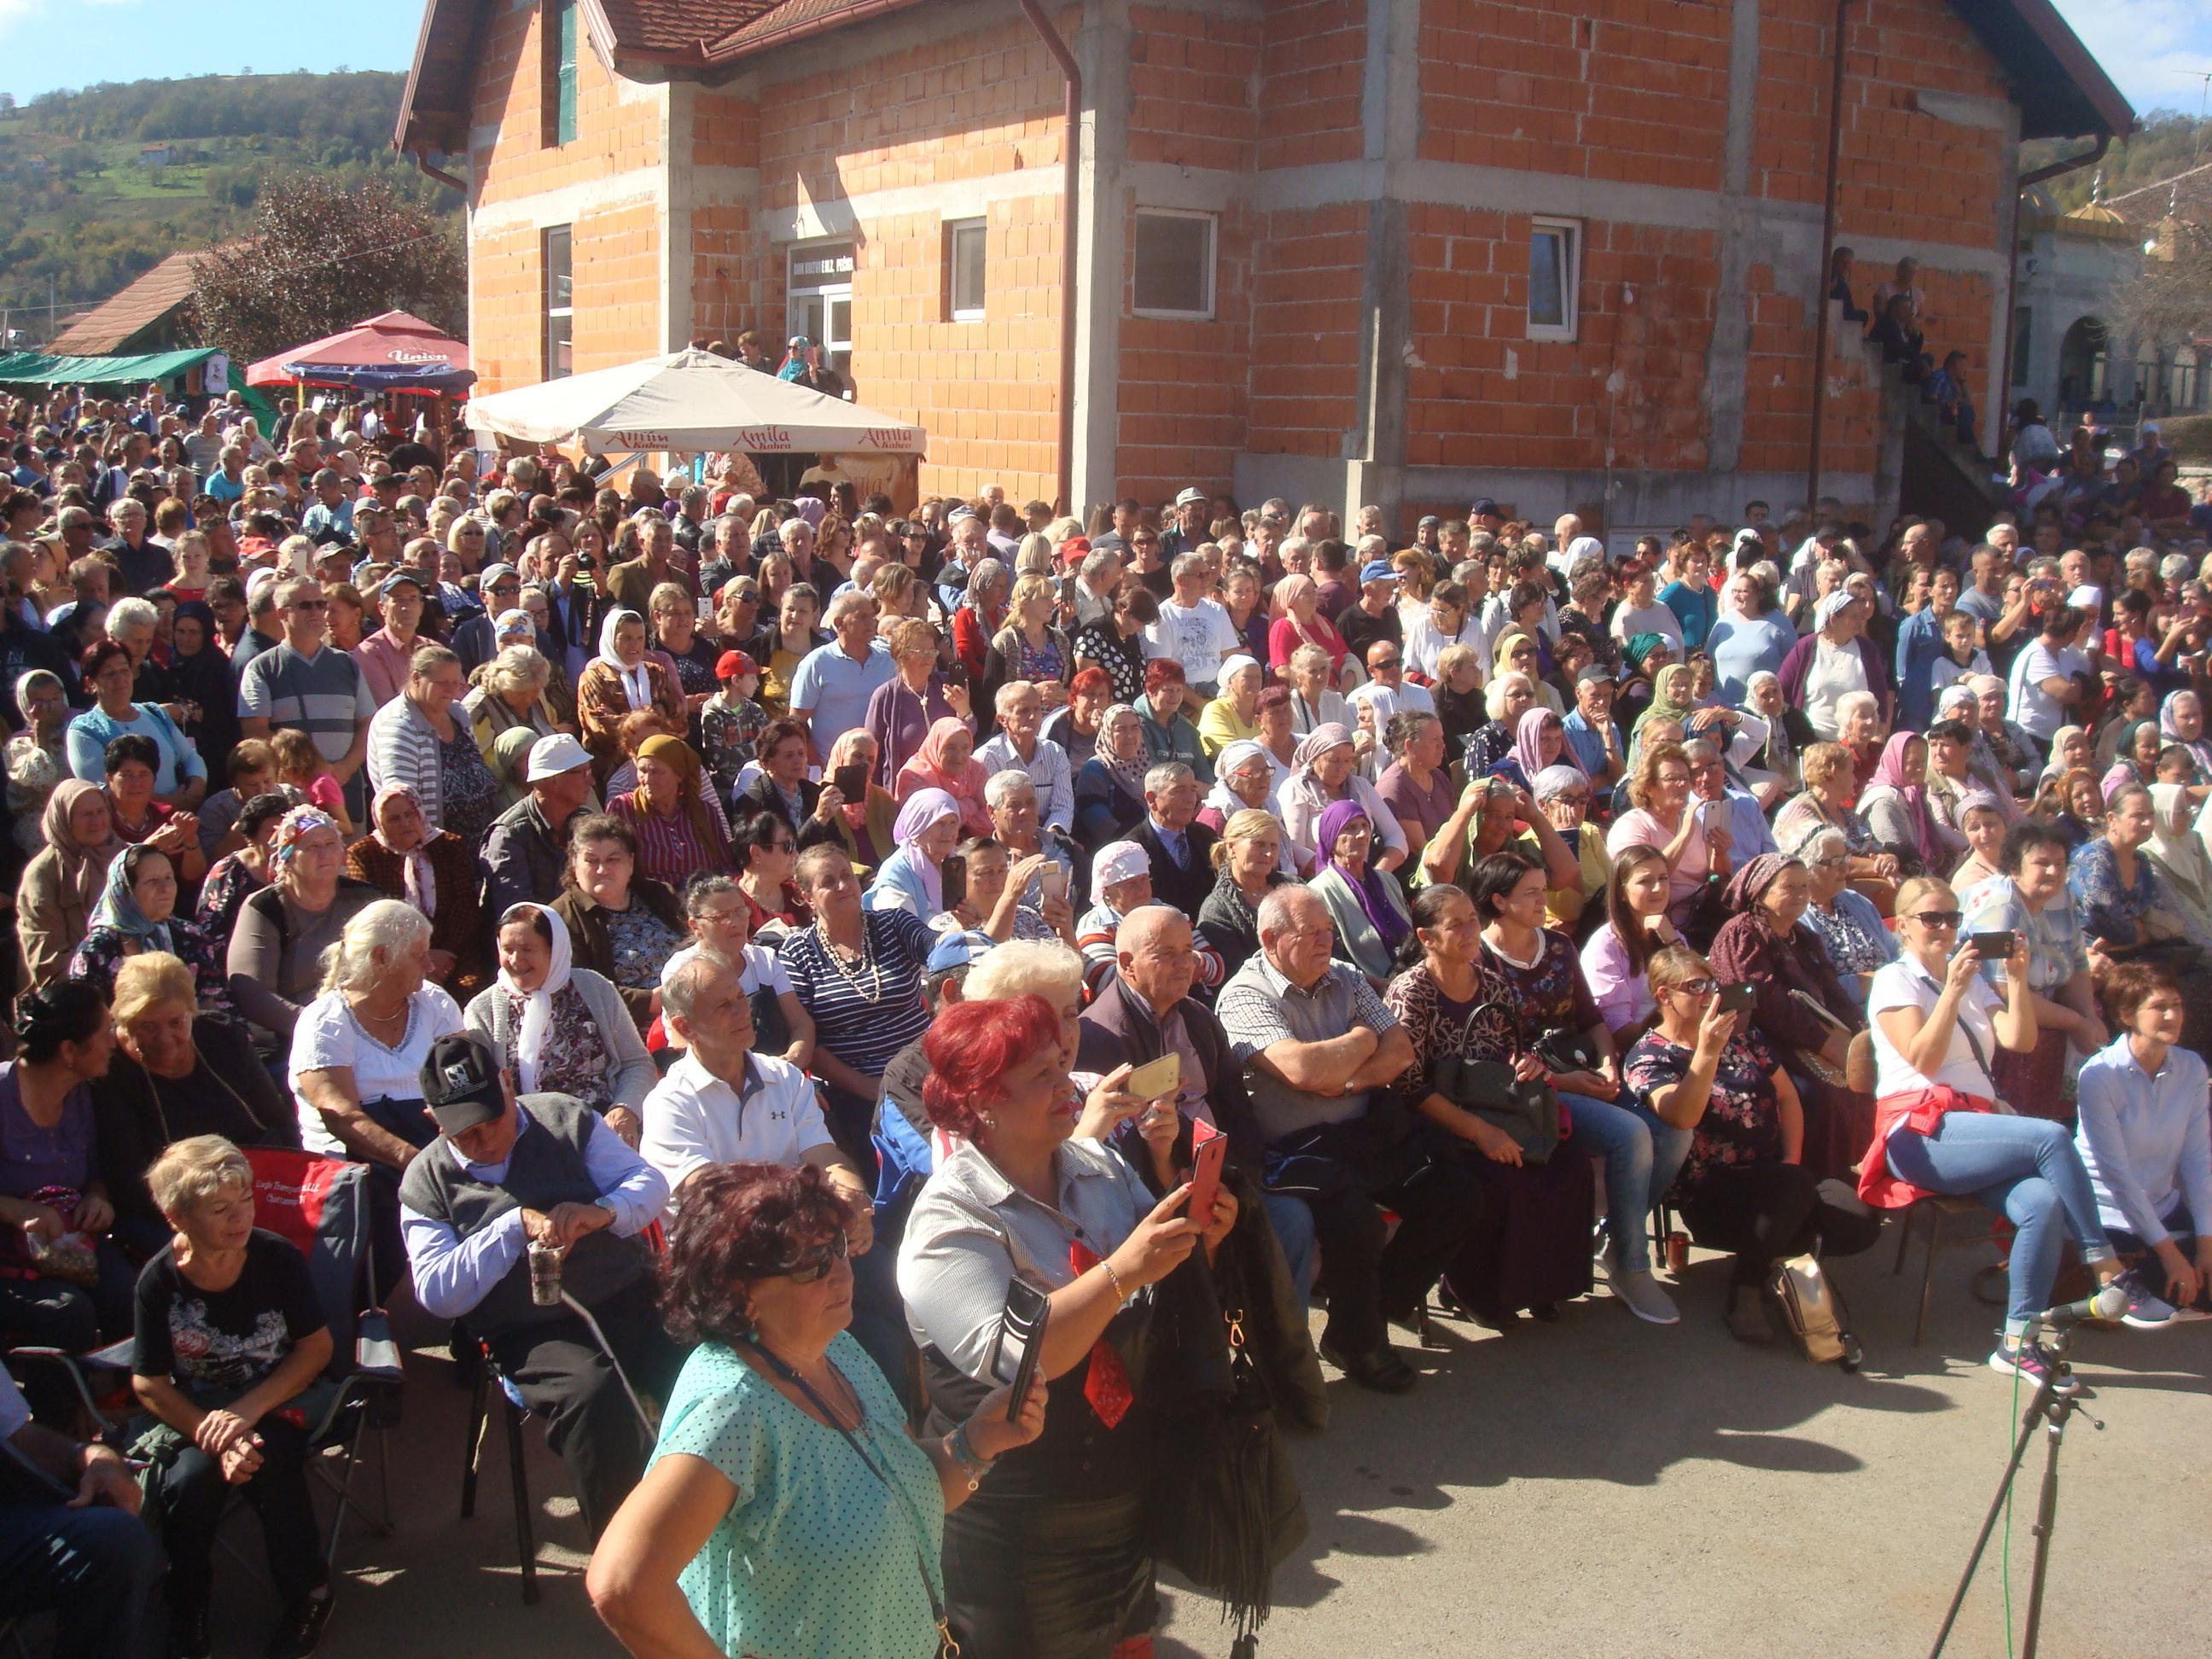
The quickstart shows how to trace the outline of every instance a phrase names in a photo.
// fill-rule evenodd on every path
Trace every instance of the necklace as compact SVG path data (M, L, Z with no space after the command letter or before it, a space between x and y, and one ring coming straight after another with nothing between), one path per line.
M830 938L823 922L817 920L813 930L834 969L856 996L872 1005L880 1001L884 994L880 965L874 960L864 919L861 945L854 963L848 967L843 948L835 944ZM867 982L864 986L860 975L865 971Z

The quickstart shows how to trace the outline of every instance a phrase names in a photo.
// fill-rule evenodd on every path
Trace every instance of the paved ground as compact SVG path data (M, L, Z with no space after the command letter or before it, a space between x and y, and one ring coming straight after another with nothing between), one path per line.
M1861 1376L1735 1345L1718 1325L1719 1263L1694 1261L1682 1292L1686 1322L1672 1331L1641 1327L1602 1295L1570 1308L1561 1323L1502 1337L1447 1326L1411 1398L1385 1401L1336 1383L1334 1426L1297 1448L1314 1527L1311 1541L1279 1576L1279 1607L1261 1644L1267 1659L1499 1653L1595 1656L1902 1655L1925 1651L2009 1446L2011 1389L1982 1366L1992 1316L1967 1294L1983 1244L1944 1252L1927 1344L1910 1350L1911 1296L1882 1249L1839 1267L1869 1355ZM2104 1432L2078 1419L2069 1436L2044 1652L2067 1659L2157 1659L2203 1655L2212 1535L2212 1322L2158 1334L2089 1332L2078 1354ZM544 1602L520 1605L503 1449L488 1446L479 1517L456 1518L463 1395L445 1384L443 1360L421 1353L394 1470L403 1522L391 1540L357 1534L325 1652L332 1659L400 1654L613 1655L580 1589L581 1534L557 1466L530 1430L532 1489L540 1500ZM217 1650L252 1652L271 1609L255 1575L226 1563ZM1966 1659L2006 1654L2000 1586L1992 1557L1950 1650ZM1173 1595L1163 1656L1222 1656L1229 1647L1208 1601ZM2014 1523L2014 1608L2024 1619L2038 1445ZM250 1520L233 1535L255 1554Z

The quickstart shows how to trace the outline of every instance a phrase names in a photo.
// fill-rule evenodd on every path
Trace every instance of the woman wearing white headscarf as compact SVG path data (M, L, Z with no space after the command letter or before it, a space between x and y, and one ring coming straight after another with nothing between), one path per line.
M2212 784L2212 737L2208 737L2203 702L2194 690L2185 689L2169 692L2160 706L2158 727L2164 738L2187 750L2197 767L2197 780L2198 783Z
M2185 910L2203 936L2212 937L2212 859L2201 830L2192 830L2196 807L2186 786L2160 781L2148 787L2154 804L2152 836L2141 851L2163 878L2177 908Z
M681 734L687 729L688 715L682 690L665 665L651 653L646 623L637 611L618 609L610 611L602 623L598 654L586 665L577 684L578 714L584 742L594 757L599 782L622 759L619 728L629 714L650 708L660 713L671 734Z
M1256 702L1264 684L1264 666L1250 654L1235 653L1223 659L1218 678L1218 694L1202 710L1197 725L1200 746L1208 759L1216 759L1228 744L1256 738L1259 732Z
M65 736L72 714L62 679L48 669L32 669L19 676L15 684L15 698L26 722L26 729L8 738L5 746L6 801L20 850L27 855L35 855L46 843L41 824L46 803L58 781L71 775L66 755Z
M498 979L469 1002L463 1016L465 1028L490 1043L515 1074L518 1094L551 1087L584 1101L634 1147L639 1140L644 1100L658 1078L657 1070L617 990L607 978L587 968L573 967L571 935L560 918L543 905L515 904L501 917L497 934Z
M896 849L884 859L862 899L866 910L902 909L934 926L948 911L943 895L942 866L961 837L960 805L944 790L927 788L915 792L902 805L892 830Z
M1264 746L1256 741L1239 741L1225 746L1216 758L1216 780L1202 803L1196 821L1219 835L1237 812L1249 810L1264 811L1280 821L1281 809L1275 787L1273 764ZM1282 838L1279 868L1289 876L1297 873L1286 836Z
M1307 735L1297 750L1291 776L1279 791L1286 838L1301 868L1310 872L1317 858L1316 839L1321 812L1338 799L1354 799L1367 816L1379 848L1371 862L1378 871L1394 871L1405 861L1410 847L1395 814L1368 781L1358 774L1352 732L1342 724L1325 723Z
M1888 689L1879 653L1864 636L1871 608L1846 589L1839 586L1821 599L1813 612L1814 628L1786 654L1778 675L1789 704L1802 709L1815 732L1824 740L1837 741L1839 699L1855 690L1875 695L1886 720L1888 714Z

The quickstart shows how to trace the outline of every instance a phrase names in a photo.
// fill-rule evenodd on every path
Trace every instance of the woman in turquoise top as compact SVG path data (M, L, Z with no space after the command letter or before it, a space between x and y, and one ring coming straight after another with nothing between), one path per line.
M671 1237L663 1312L678 1340L697 1342L668 1404L651 1466L599 1544L586 1582L599 1614L633 1653L767 1659L927 1659L940 1653L944 1596L940 1551L945 1514L967 1499L1000 1453L1034 1440L1042 1428L1045 1391L1038 1386L1012 1423L1003 1387L944 1439L916 1443L890 1383L846 1330L853 1308L848 1243L866 1249L870 1224L853 1218L817 1168L739 1164L704 1170L686 1183Z
M155 799L182 811L196 808L205 792L208 769L198 752L160 704L131 701L134 671L127 650L110 640L94 645L85 654L83 676L99 699L94 707L75 716L66 731L65 748L72 775L96 784L105 781L104 750L111 739L131 732L152 738L161 756L155 779Z

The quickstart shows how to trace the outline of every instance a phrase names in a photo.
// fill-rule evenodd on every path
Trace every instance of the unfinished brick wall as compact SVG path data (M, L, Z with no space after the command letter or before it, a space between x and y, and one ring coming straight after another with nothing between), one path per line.
M1367 49L1366 0L1277 0L1267 9L1260 52L1258 166L1262 169L1358 159L1364 149L1362 96Z
M1252 313L1249 449L1253 453L1342 459L1358 412L1363 286L1370 211L1364 203L1271 213L1257 220L1251 277Z

